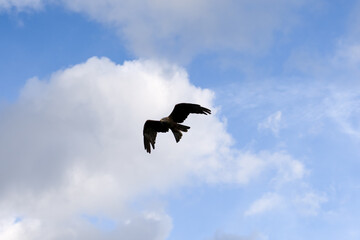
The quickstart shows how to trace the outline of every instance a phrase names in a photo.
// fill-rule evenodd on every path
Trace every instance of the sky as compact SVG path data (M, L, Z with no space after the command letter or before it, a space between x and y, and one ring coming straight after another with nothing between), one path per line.
M360 1L311 0L180 0L167 1L163 0L0 0L0 240L62 239L201 240L282 240L335 239L360 240L360 174L360 49ZM146 119L159 119L169 114L175 104L180 102L197 103L212 110L212 115L190 115L184 124L192 127L177 144L170 133L158 135L155 149L150 155L144 150L142 131Z

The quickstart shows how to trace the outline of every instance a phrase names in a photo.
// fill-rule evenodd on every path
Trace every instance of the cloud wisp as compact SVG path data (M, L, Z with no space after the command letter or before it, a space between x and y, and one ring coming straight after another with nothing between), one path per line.
M245 213L245 216L249 216L259 214L267 211L271 211L273 209L281 206L282 204L282 197L275 193L267 193L262 197L254 202L250 207Z
M37 10L41 9L44 5L44 1L42 0L1 0L0 3L0 12L6 10L4 11L8 11L15 10L19 12L22 11Z
M205 52L218 53L223 51L262 55L272 45L276 33L285 33L295 26L299 17L296 12L307 4L305 0L278 0L274 1L258 0L235 1L227 0L221 2L200 0L192 1L182 1L178 0L169 2L162 0L158 1L144 0L139 1L113 0L104 1L100 0L62 0L57 3L72 11L84 14L96 21L112 26L119 32L120 38L125 40L129 49L138 57L164 58L172 61L184 63ZM19 11L38 8L56 3L50 0L1 0L0 9L15 9Z
M269 116L262 122L258 124L258 128L259 130L268 129L272 131L274 135L278 136L281 127L282 113L281 111L277 111Z

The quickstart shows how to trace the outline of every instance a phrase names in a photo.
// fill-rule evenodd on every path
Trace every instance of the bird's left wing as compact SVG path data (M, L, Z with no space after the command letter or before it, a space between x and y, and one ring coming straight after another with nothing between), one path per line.
M176 104L173 110L169 116L172 120L178 123L182 123L188 116L191 113L199 114L203 114L208 115L206 114L211 114L211 110L203 107L197 104L185 103L178 103L180 104Z
M155 142L157 134L157 132L167 132L169 129L166 125L159 121L149 120L147 120L144 125L143 131L144 143L144 147L148 153L151 153L151 145L154 150L155 147Z

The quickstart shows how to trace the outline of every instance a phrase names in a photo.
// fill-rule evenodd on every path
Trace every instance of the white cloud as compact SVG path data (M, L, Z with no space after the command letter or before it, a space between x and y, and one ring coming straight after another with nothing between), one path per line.
M281 206L283 203L282 197L276 193L267 193L264 195L259 199L254 202L245 213L245 216L250 216L260 214L269 211L273 210L273 209L281 207Z
M33 239L40 238L42 237L36 233L39 229L41 224L38 220L34 219L28 219L23 221L17 222L16 223L14 218L10 218L4 219L0 219L0 238L3 239L11 240L24 239ZM31 236L30 238L28 237Z
M205 182L246 184L264 172L275 170L275 178L283 182L302 177L304 168L301 163L285 153L250 153L233 149L231 136L226 132L224 123L218 119L213 102L214 93L191 85L184 69L169 64L152 61L133 61L118 65L105 58L94 57L83 63L55 73L47 80L30 79L23 89L17 102L4 108L0 113L0 165L0 216L5 216L6 223L1 226L0 236L13 235L15 239L33 239L40 235L48 239L100 239L118 236L120 230L138 239L144 239L140 233L146 233L149 239L165 239L172 227L171 218L162 209L144 208L144 214L131 210L128 204L133 200L148 194L166 193L170 189L186 184L195 179ZM142 130L145 119L158 119L169 114L174 104L180 102L195 102L212 109L214 115L192 115L185 122L192 127L184 136L180 143L176 144L171 134L158 134L155 152L150 155L143 149ZM87 220L83 216L100 216L115 223L114 229L106 233ZM22 221L11 224L19 215Z
M0 8L7 9L14 8L18 11L29 9L39 9L44 5L61 4L70 10L84 14L95 20L112 26L117 29L122 39L126 41L129 48L137 57L158 57L178 61L187 61L197 55L208 51L215 53L222 51L232 51L255 54L263 54L273 42L275 33L282 32L288 32L297 22L297 10L306 5L307 0L276 0L272 1L260 0L232 1L233 0L215 1L197 0L193 1L185 0L180 1L148 0L135 1L119 0L63 0L59 1L45 0L0 0Z
M32 79L26 84L17 103L7 107L1 112L0 128L2 133L0 139L1 177L0 190L0 216L8 216L11 220L21 215L24 221L2 228L0 236L6 236L15 230L15 239L34 239L39 232L48 239L77 239L85 237L91 232L92 239L103 239L101 232L81 218L82 214L97 216L101 215L116 222L139 214L128 212L127 203L140 194L161 192L184 181L187 174L192 174L196 169L192 163L205 165L206 156L211 155L219 148L226 147L228 136L216 116L191 116L189 123L192 127L191 131L183 137L181 144L176 144L171 135L159 134L155 151L149 156L143 148L142 127L147 118L157 119L170 113L174 104L181 101L196 102L213 109L212 103L213 93L193 86L188 82L186 72L179 67L148 61L135 61L117 65L105 58L91 58L87 62L56 73L47 81ZM126 225L118 224L109 236L116 235L118 229L131 234L147 233L147 239L165 239L172 227L171 218L151 208L154 213L141 215ZM38 223L37 228L29 228L26 223L33 220ZM199 147L195 153L189 150L193 148L195 141ZM132 239L144 239L140 235ZM22 232L26 233L26 238L22 237ZM206 135L206 139L198 138ZM208 129L212 129L208 135Z

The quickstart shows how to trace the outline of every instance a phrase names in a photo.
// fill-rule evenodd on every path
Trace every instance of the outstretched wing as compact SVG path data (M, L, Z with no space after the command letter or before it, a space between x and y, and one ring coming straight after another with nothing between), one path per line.
M151 145L153 149L155 148L155 142L157 134L157 132L167 132L169 129L166 125L159 121L149 120L147 120L144 125L143 131L144 141L144 146L147 152L151 154Z
M211 110L203 107L197 104L185 103L176 104L173 110L169 116L174 122L181 123L187 118L190 113L201 114L206 114L204 115L211 114Z

